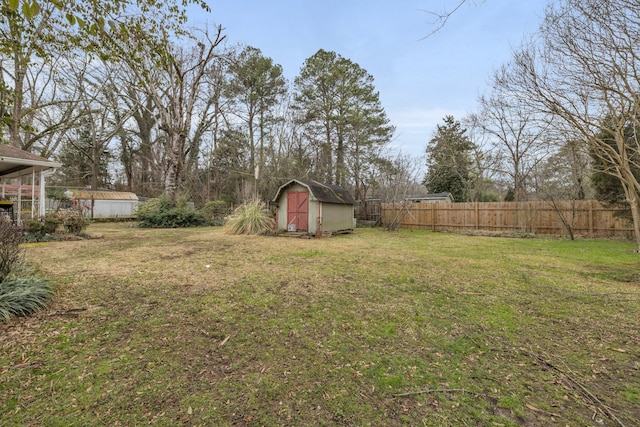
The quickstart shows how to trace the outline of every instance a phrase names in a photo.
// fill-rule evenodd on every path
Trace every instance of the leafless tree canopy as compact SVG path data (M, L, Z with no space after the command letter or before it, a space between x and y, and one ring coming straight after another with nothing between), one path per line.
M640 141L635 131L630 133L628 129L639 129L640 84L639 75L640 5L639 1L617 0L567 0L549 7L538 38L533 39L514 55L514 59L500 79L501 87L540 113L550 115L566 133L567 139L575 138L584 142L606 167L604 171L620 179L633 215L636 235L640 247L640 184L633 172L639 167Z

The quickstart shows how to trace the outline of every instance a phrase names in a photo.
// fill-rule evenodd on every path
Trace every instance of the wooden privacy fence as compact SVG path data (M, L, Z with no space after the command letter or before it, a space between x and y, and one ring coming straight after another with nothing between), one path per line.
M577 201L545 202L532 202L460 203L415 203L406 205L386 203L382 204L382 224L399 223L401 228L422 229L437 231L466 230L480 230L498 232L506 232L513 231L540 234L569 235L567 226L572 228L574 235L589 237L609 237L620 236L632 239L634 233L629 214L624 217L625 210L606 207L596 201Z

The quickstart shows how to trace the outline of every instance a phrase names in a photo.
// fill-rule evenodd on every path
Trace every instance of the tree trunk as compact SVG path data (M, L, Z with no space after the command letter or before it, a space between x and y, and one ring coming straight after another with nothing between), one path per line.
M20 136L20 130L23 112L23 104L24 82L26 74L25 70L22 66L22 59L17 53L14 57L14 70L15 82L14 84L12 114L11 119L8 124L9 134L9 144L15 147L29 151L29 147L22 146L22 142Z
M627 179L620 180L625 192L626 198L631 210L633 222L633 228L637 246L638 246L637 250L640 254L640 197L635 186L629 184L629 182L634 182L635 178L630 170L621 170L621 175Z
M326 140L322 147L322 166L324 174L325 184L333 184L332 180L333 176L332 154L331 131L330 123L325 125Z
M336 184L340 186L345 186L345 165L344 142L341 134L337 140L336 157Z
M165 193L171 200L175 200L177 194L179 183L182 154L182 147L184 143L180 135L174 132L170 132L168 136L170 141L169 149L167 155L166 166L167 164L165 179Z
M634 231L636 239L636 243L638 247L636 251L640 253L640 204L638 196L635 192L633 198L629 200L629 204L630 203L633 220Z

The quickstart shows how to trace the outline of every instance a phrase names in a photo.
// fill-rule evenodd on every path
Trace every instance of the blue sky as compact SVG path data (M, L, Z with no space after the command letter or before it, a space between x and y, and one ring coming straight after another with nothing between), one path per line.
M230 44L240 43L254 46L283 67L285 76L291 81L297 76L304 61L320 49L334 51L358 64L372 75L382 103L391 121L398 128L392 146L406 154L422 155L428 141L445 115L453 115L457 120L475 110L478 96L487 91L487 82L493 70L510 59L512 48L517 47L527 34L534 33L540 24L547 0L472 0L457 11L440 31L425 39L434 28L434 17L427 12L454 8L458 0L207 0L211 13L191 13L191 23L199 27L207 25L222 25Z

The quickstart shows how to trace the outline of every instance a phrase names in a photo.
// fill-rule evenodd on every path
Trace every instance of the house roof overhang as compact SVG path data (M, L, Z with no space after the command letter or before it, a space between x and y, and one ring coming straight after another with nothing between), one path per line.
M39 172L45 170L59 168L61 164L36 155L5 144L0 144L0 178L5 179L9 179L32 174L34 172Z

